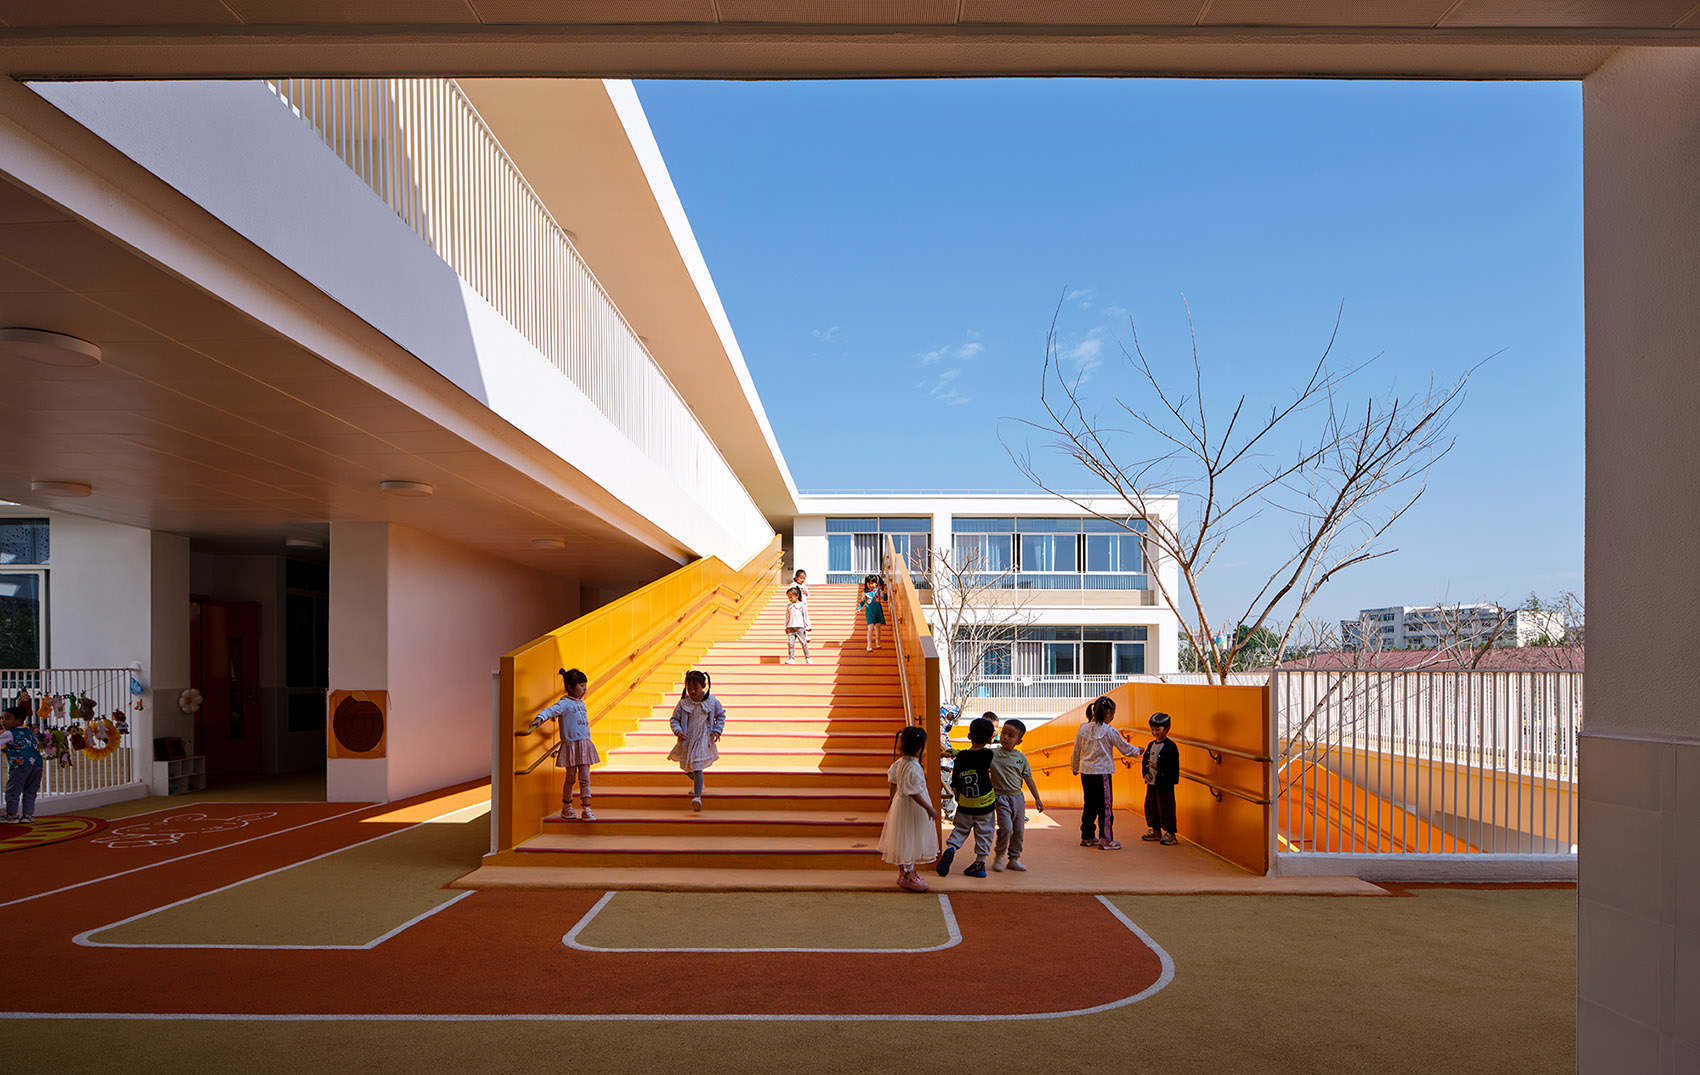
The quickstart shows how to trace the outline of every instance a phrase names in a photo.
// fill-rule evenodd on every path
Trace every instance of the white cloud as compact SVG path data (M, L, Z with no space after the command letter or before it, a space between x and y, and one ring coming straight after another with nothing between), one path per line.
M1096 337L1096 329L1093 334L1062 353L1062 357L1072 363L1079 381L1083 382L1089 380L1094 371L1102 366L1103 362L1100 357L1103 346L1103 340Z
M980 334L972 329L965 332L966 342L959 344L946 344L916 355L923 366L931 365L945 359L969 360L985 350L984 344L979 342Z
M962 367L952 367L939 375L927 389L929 397L947 406L954 406L969 403L971 397L964 395L953 386L963 372Z
M1091 309L1097 294L1096 289L1086 288L1080 288L1069 291L1065 296L1065 300L1074 304L1083 310Z
M840 326L834 325L824 330L819 329L811 330L811 334L818 342L833 342L842 341L844 337Z

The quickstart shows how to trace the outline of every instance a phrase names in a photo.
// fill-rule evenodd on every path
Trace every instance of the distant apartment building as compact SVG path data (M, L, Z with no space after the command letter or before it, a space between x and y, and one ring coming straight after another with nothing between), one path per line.
M1542 639L1561 639L1566 632L1562 613L1551 611L1508 610L1494 603L1418 606L1396 606L1360 610L1357 619L1340 621L1342 646L1348 649L1433 649L1448 645L1486 645L1525 646Z

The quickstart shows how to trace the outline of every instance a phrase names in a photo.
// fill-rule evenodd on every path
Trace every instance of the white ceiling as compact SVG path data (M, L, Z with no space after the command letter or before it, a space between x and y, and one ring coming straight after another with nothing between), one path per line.
M106 359L94 368L58 368L0 355L0 498L188 536L207 547L280 552L287 537L325 537L331 521L388 521L413 526L535 568L574 574L587 583L634 585L671 570L675 563L439 426L10 183L0 180L0 326L46 329L100 344ZM95 489L87 499L48 498L29 488L36 480L82 481ZM402 499L381 492L376 483L390 478L429 482L437 491L427 499ZM565 551L536 551L528 546L536 538L564 538Z

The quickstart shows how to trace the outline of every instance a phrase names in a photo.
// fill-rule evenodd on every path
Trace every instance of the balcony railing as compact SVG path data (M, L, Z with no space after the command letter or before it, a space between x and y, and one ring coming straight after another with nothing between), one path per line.
M322 141L448 264L564 375L642 452L708 505L743 506L759 518L755 504L700 423L573 246L568 233L556 221L458 85L449 79L283 79L268 83L282 102L317 132Z
M1576 821L1577 743L1582 721L1583 672L1304 670L1276 672L1271 681L1281 803L1280 840L1293 852L1344 854L1433 854L1572 855L1578 840Z

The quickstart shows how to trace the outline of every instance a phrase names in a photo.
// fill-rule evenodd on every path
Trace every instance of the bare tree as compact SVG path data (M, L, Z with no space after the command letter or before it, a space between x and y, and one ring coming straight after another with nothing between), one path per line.
M1151 583L1178 615L1182 634L1200 669L1221 683L1238 662L1240 651L1265 628L1278 631L1277 661L1320 588L1345 569L1397 551L1381 545L1390 528L1422 497L1430 469L1453 445L1448 432L1472 369L1444 387L1431 380L1423 391L1348 399L1346 393L1368 362L1337 371L1330 361L1341 318L1308 376L1287 400L1254 418L1244 394L1222 409L1211 404L1189 309L1191 383L1171 385L1154 370L1130 321L1133 348L1120 347L1135 382L1129 397L1115 399L1109 418L1089 409L1080 377L1064 373L1054 315L1047 341L1040 396L1048 420L1024 423L1052 437L1052 446L1107 485L1144 524L1148 557L1172 561L1178 572L1178 592L1173 593L1154 563ZM1294 547L1278 557L1241 614L1225 621L1244 626L1227 636L1216 636L1202 580L1213 561L1239 528L1268 511L1291 521ZM1026 450L1010 452L1019 469L1041 489L1093 510L1050 485ZM1153 503L1157 496L1177 492L1183 509L1172 523Z
M1016 589L1014 568L994 564L984 551L971 546L960 549L948 547L933 547L930 573L934 598L930 612L934 637L943 643L947 670L941 689L941 705L960 713L994 673L987 670L998 665L994 656L1000 652L1012 653L1017 628L1032 623L1036 617L1030 609L1030 591Z

